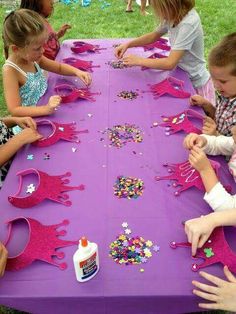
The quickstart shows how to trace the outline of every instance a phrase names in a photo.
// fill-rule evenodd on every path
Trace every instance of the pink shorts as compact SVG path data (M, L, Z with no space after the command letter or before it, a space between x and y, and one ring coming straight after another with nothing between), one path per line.
M207 82L206 84L199 88L196 88L195 90L197 94L203 97L209 101L215 108L216 103L216 99L215 90L211 77Z

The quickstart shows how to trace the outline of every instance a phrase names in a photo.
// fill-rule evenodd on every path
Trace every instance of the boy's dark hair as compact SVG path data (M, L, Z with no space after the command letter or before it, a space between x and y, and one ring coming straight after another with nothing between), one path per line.
M38 0L21 0L20 8L22 8L32 10L40 14L41 14L43 8L42 3L42 1Z
M222 67L230 65L232 65L232 70L230 74L234 76L236 76L236 32L230 34L225 36L210 52L208 60L209 60L209 65L212 66Z

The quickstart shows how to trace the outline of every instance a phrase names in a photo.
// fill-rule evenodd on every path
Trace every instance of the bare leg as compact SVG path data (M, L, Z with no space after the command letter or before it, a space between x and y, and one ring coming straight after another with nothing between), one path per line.
M127 3L126 12L132 12L133 11L132 8L132 4L133 0L128 0Z

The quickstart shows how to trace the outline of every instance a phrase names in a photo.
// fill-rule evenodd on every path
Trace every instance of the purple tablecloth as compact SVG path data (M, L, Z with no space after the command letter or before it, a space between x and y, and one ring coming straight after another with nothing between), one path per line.
M184 313L199 310L197 306L199 299L192 294L192 279L199 279L199 275L191 270L192 261L190 250L185 248L174 250L168 245L172 241L186 241L182 221L208 213L210 209L203 200L203 192L193 188L183 193L178 197L173 196L175 189L166 181L155 182L154 177L159 174L167 174L166 168L161 165L166 162L181 162L187 160L187 153L181 145L185 134L181 133L167 137L161 127L152 127L153 122L161 120L160 116L164 114L171 115L188 108L188 99L180 99L164 96L155 101L152 94L141 92L148 90L147 84L157 83L167 76L168 72L151 70L143 71L136 67L127 69L114 69L108 65L108 61L114 60L113 45L119 43L118 40L91 40L91 42L107 48L99 54L86 53L75 57L92 61L101 68L94 68L91 91L102 93L96 97L96 102L81 101L61 106L51 119L55 121L68 122L76 121L78 130L89 129L89 134L80 134L81 144L76 144L62 141L48 148L25 147L16 156L0 194L1 218L0 239L4 241L7 231L5 222L11 218L22 216L35 218L44 224L55 224L69 218L70 224L65 228L68 232L64 239L75 240L85 235L99 246L100 270L96 277L86 283L78 283L75 278L72 258L76 245L59 250L65 252L68 268L63 271L51 265L38 261L26 268L16 272L7 272L0 282L0 303L33 313L81 313L85 314L114 313L144 314L149 313ZM30 209L20 209L13 207L6 198L17 191L19 182L15 172L29 168L36 168L53 175L63 174L68 171L72 173L70 185L85 184L85 191L69 191L72 207L67 207L48 200ZM131 236L141 236L152 241L160 247L160 251L152 256L147 263L139 265L118 265L108 256L110 244L122 230L122 222L127 222L132 232ZM128 143L123 148L109 147L108 135L101 133L108 127L126 123L136 124L144 133L142 143ZM113 186L118 175L137 177L143 180L145 188L143 195L136 199L118 199L113 192ZM10 255L21 251L27 240L27 229L20 226L16 231L9 247ZM50 88L40 103L46 103L50 95L54 94L54 86L62 79L58 76L49 75ZM185 81L184 89L193 93L193 89L189 80L184 72L178 69L170 74ZM138 90L139 96L133 100L124 100L116 96L122 90ZM70 48L72 41L65 41L58 56L59 60L72 55ZM222 276L222 265L215 265L208 268L210 273ZM220 171L226 183L234 185L225 166ZM235 232L229 227L226 231L230 244ZM142 48L136 48L131 51L149 56L150 52L144 53ZM50 160L44 160L44 153L50 154ZM28 153L34 155L33 160L27 160ZM72 147L77 147L77 152L72 152ZM236 249L236 240L231 247ZM145 272L139 272L142 267Z

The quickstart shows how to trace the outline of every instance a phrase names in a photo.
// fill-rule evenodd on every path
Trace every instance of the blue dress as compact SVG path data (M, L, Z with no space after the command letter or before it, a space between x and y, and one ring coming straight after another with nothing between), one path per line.
M20 91L21 105L24 106L36 106L39 100L45 93L47 89L48 85L46 76L44 75L44 71L40 68L38 64L35 62L34 63L36 69L36 73L30 72L25 72L19 67L14 63L7 59L4 65L5 66L10 66L19 71L22 75L26 77L26 81L25 84L20 87ZM13 128L14 135L20 132L21 128L17 126Z

